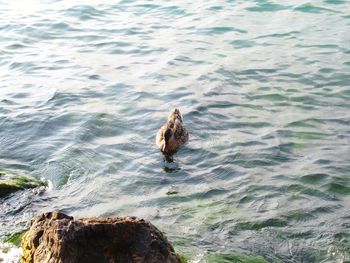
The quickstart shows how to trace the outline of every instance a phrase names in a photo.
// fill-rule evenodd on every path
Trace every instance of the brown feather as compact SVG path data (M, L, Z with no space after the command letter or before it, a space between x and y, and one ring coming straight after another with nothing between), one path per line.
M174 109L170 114L167 121L159 130L156 137L156 142L159 148L162 150L164 146L165 143L166 145L166 153L174 152L180 147L188 141L189 137L189 135L184 125L183 124L183 119L181 114L179 110L178 109ZM172 130L173 134L170 139L166 143L164 136L165 131L169 129L170 129Z

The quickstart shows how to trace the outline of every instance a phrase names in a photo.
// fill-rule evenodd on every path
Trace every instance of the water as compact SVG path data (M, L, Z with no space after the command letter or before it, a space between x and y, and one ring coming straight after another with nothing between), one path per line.
M269 262L349 262L350 256L350 2L345 0L283 1L131 1L77 1L30 0L22 1L0 1L0 65L1 69L0 98L0 166L6 170L13 170L51 181L52 185L45 193L26 191L3 200L0 206L0 237L21 230L32 216L45 211L60 210L76 217L136 215L150 220L165 233L179 251L192 262L231 262L236 255L262 256ZM155 145L155 134L173 107L181 108L191 141L173 157L173 162L166 162Z

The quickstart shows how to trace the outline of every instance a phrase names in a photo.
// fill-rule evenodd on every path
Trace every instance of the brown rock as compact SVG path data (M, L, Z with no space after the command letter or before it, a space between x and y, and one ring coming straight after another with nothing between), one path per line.
M49 212L33 218L31 222L30 230L24 235L21 246L23 250L22 262L29 263L117 263L180 263L180 259L176 254L172 246L161 232L149 222L135 217L99 218L84 218L76 220L71 217L59 212Z

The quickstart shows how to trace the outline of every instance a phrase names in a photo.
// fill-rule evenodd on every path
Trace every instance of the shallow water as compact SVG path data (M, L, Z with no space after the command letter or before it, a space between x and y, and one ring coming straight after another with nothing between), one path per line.
M145 1L77 1L29 0L24 2L14 1L0 1L0 128L0 167L5 170L13 170L51 181L53 186L46 192L25 191L3 200L0 206L0 237L21 230L32 216L44 211L57 209L76 217L134 215L149 219L168 236L178 251L194 262L233 262L235 255L263 256L268 262L350 262L350 2L345 0L285 1ZM190 134L190 142L175 155L172 162L165 161L154 142L156 132L173 106L181 109Z

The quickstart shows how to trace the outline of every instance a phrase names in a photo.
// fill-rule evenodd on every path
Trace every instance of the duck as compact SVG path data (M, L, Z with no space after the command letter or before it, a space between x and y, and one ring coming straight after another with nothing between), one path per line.
M183 145L188 141L189 137L188 132L183 123L183 118L178 108L174 108L170 113L168 117L167 121L159 130L156 137L156 143L162 152L163 154L167 155L171 154L175 152Z

